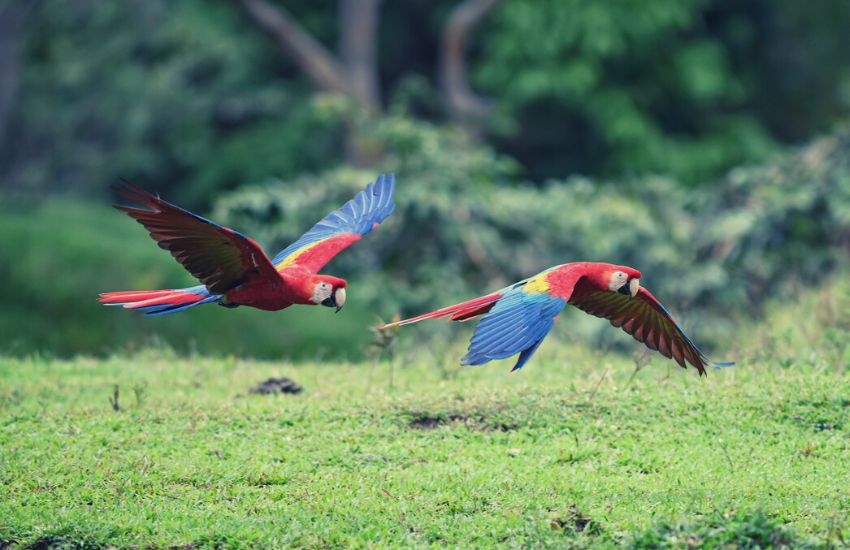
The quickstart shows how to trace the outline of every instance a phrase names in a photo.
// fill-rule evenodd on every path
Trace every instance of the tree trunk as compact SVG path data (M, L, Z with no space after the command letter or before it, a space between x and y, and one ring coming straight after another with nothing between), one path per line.
M366 166L374 162L380 152L379 144L369 142L364 136L363 128L381 112L376 53L379 0L340 0L339 15L340 41L338 58L334 56L321 44L295 22L284 8L272 4L265 0L234 0L254 24L274 40L284 54L291 58L319 90L344 94L354 100L356 108L343 122L346 132L346 159L355 166Z
M349 162L358 167L366 167L375 163L381 152L381 144L374 139L369 139L368 132L364 127L374 121L381 110L376 50L379 0L341 0L338 21L340 33L339 55L346 70L352 93L357 100L360 111L347 121L346 148L346 157Z
M441 45L440 74L443 100L448 114L452 117L466 122L479 121L488 115L491 107L489 101L476 95L470 88L467 80L466 53L466 44L468 36L481 19L497 4L499 0L465 0L454 8L444 31Z
M378 8L381 0L341 0L339 15L340 43L339 54L347 73L352 92L362 106L370 112L375 113L380 112L380 95L377 70L376 43L378 20Z
M15 0L0 1L0 150L2 150L10 131L9 127L17 100L20 83L21 63L21 57L26 34L26 25L37 2L33 0L26 2Z
M267 0L235 0L244 12L257 26L277 43L282 52L293 60L298 66L313 82L319 89L347 94L352 94L345 72L334 57L317 41L297 24L283 7L270 4Z

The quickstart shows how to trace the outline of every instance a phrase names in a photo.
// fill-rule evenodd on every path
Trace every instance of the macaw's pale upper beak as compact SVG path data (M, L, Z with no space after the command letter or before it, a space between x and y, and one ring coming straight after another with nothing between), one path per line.
M342 309L345 303L346 299L346 293L345 288L338 288L333 294L321 302L321 304L327 307L336 307L336 314Z
M345 304L346 300L346 292L345 288L338 288L334 294L336 310L336 314L342 309Z
M640 288L640 280L636 278L632 278L629 282L618 289L618 292L625 295L629 295L632 297L636 296Z

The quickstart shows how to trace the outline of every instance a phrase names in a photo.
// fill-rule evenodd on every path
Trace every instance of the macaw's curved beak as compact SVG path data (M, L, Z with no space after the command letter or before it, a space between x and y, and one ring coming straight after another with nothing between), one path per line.
M332 296L334 300L334 304L336 308L336 314L342 309L345 304L346 300L346 292L345 288L338 288Z
M636 278L633 278L617 290L619 293L633 297L636 296L640 288L640 280Z

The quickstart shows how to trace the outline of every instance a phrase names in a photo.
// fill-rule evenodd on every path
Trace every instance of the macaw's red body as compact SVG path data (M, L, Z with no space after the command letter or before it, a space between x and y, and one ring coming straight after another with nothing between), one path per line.
M594 316L605 318L650 348L675 361L684 368L688 362L705 375L705 366L720 367L733 365L709 360L682 330L659 301L647 290L640 286L640 272L630 267L594 262L578 262L556 266L494 293L415 317L386 325L382 328L405 325L427 319L448 317L452 321L463 321L484 315L473 335L467 354L461 362L465 365L478 365L520 354L513 370L520 369L535 352L567 304L574 306Z
M102 303L143 311L147 315L162 315L180 311L205 303L218 303L227 307L247 306L270 311L280 310L295 304L329 306L339 310L345 303L347 282L343 279L318 273L334 256L370 232L392 213L395 177L391 174L379 177L376 183L370 184L340 209L329 214L295 242L270 259L256 242L240 233L196 215L126 183L120 192L145 208L117 206L147 228L152 238L201 282L199 286L182 289L102 293L99 298Z

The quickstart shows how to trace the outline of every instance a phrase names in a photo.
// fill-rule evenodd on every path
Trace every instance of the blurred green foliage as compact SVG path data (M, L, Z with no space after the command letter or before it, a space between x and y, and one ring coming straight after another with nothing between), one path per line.
M28 42L18 117L13 120L15 140L3 154L7 184L21 190L38 192L64 190L101 194L119 177L156 184L161 191L175 189L174 198L197 205L207 204L210 193L271 174L291 175L322 166L336 141L334 125L314 109L309 88L276 72L279 59L260 34L240 20L231 5L191 0L174 4L166 1L102 3L46 0L38 9L38 17Z
M343 354L361 354L373 316L418 312L497 288L562 261L595 260L631 264L643 270L645 283L689 325L697 318L711 331L731 327L729 319L758 312L767 297L789 295L797 284L811 285L845 265L850 242L850 147L844 130L795 152L781 152L834 129L850 113L849 4L842 0L824 0L816 10L794 0L654 0L645 3L542 0L502 0L469 37L469 78L476 92L493 100L493 114L482 122L449 120L441 102L438 53L441 35L458 0L382 3L378 34L379 115L358 126L364 140L382 151L371 168L355 170L344 163L345 123L353 108L347 98L317 91L296 66L230 2L148 0L119 2L41 0L30 3L13 40L20 40L20 84L13 109L0 108L0 271L3 278L0 346L15 352L97 353L161 336L173 347L270 356L314 354L327 347ZM398 172L397 212L382 228L332 262L327 270L353 280L350 304L326 335L324 311L303 308L274 315L209 307L156 321L98 307L93 296L103 290L189 286L193 281L129 221L105 210L108 186L122 176L173 201L242 229L276 251L386 170ZM332 53L339 34L337 4L294 0L284 4L292 18ZM6 16L20 3L0 0L0 33ZM10 67L0 54L0 72Z
M844 54L850 47L850 4L840 0L823 1L814 11L793 0L655 0L641 4L579 0L515 0L500 2L470 37L470 72L473 84L496 104L496 112L477 133L500 153L516 159L529 179L562 178L574 173L617 180L647 173L667 174L686 185L709 181L737 163L763 159L781 143L798 143L830 128L850 111L850 64ZM6 146L0 150L0 179L4 186L32 192L64 190L101 194L119 175L154 186L192 207L207 207L215 193L272 176L286 179L340 165L343 159L342 120L345 108L318 95L289 58L227 2L148 0L144 2L43 1L37 2L22 42L21 84ZM383 4L380 15L378 68L385 112L401 105L412 118L444 124L436 78L440 37L455 0L420 1ZM285 3L294 19L331 50L337 35L336 4L299 0Z
M847 263L850 235L850 132L841 132L758 167L736 169L712 188L686 191L677 180L658 177L635 178L614 183L596 182L580 177L548 181L540 188L519 183L510 177L516 165L485 148L472 144L463 134L398 118L387 118L379 130L387 144L387 168L398 172L396 212L377 232L333 261L328 271L342 274L369 273L372 307L386 316L396 312L417 313L497 289L557 264L574 261L606 261L634 266L643 271L644 284L686 321L700 318L700 325L727 325L743 313L758 313L766 299L791 295L799 284L814 284ZM344 201L376 175L339 168L323 174L248 187L220 199L215 216L267 241L290 241L327 211Z
M38 350L61 354L109 352L117 347L138 347L158 340L182 352L249 354L262 357L311 356L325 352L360 358L377 314L386 319L397 312L418 313L496 289L558 263L587 260L630 264L642 270L644 282L690 330L699 320L699 342L728 334L747 313L759 315L766 300L791 296L802 286L812 286L846 267L850 240L850 132L839 132L760 166L734 170L712 189L687 190L670 178L649 177L616 183L594 182L580 177L549 181L540 189L516 181L516 164L470 141L465 132L421 123L399 116L386 118L375 130L387 144L388 168L398 171L397 211L377 230L333 260L324 271L352 279L349 304L329 325L325 308L295 308L279 313L205 306L185 313L153 319L96 304L96 293L108 290L184 287L195 282L133 222L104 206L57 198L42 202L5 198L0 211L0 257L16 260L0 263L4 312L0 317L3 353L23 354ZM341 167L318 175L268 181L221 197L211 217L256 237L272 253L297 237L330 210L340 206L376 174ZM601 338L622 344L631 340L601 322L574 311L557 331L573 335L598 330ZM425 331L441 330L442 323L423 324Z
M15 258L15 262L0 261L0 301L4 306L0 319L0 354L21 356L35 352L67 356L79 353L103 355L122 349L135 350L154 345L171 348L182 354L239 355L273 358L287 357L316 358L331 351L336 357L361 357L370 336L367 325L371 319L362 302L354 300L328 324L332 312L326 308L298 307L275 314L247 308L232 310L204 305L184 314L150 318L118 308L106 308L97 302L97 294L102 291L186 287L197 282L150 239L142 227L107 206L57 199L37 203L5 197L0 203L0 258Z
M481 62L475 67L479 82L499 101L506 118L507 135L502 146L527 164L532 178L559 176L572 172L616 177L649 172L669 174L686 184L704 183L736 164L765 157L781 141L800 141L831 125L837 112L846 115L850 109L850 66L841 52L850 49L850 34L842 30L850 18L850 3L826 1L813 10L793 0L771 2L730 0L656 0L636 6L633 2L591 2L583 0L537 0L506 3L493 13L492 29L483 36Z

